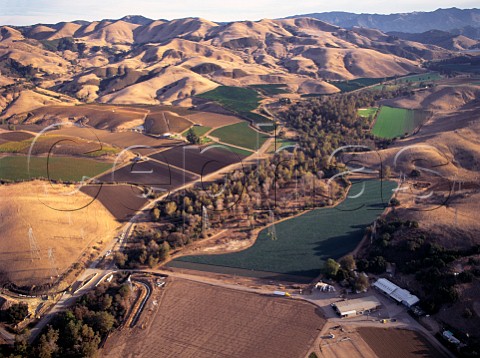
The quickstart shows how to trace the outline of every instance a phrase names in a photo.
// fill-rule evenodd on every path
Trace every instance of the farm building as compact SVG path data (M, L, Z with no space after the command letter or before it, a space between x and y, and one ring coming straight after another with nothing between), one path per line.
M384 279L385 278L381 278L372 285L386 295L390 297L399 303L401 303L410 308L411 307L419 302L418 296L413 295L407 290L401 288L388 280Z
M381 304L379 300L373 296L370 296L361 298L337 302L332 304L332 306L339 316L343 318L352 317L366 313L379 308Z

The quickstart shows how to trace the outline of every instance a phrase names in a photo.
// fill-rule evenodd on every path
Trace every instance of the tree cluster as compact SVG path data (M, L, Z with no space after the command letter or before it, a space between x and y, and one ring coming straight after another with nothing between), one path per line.
M101 341L114 329L119 326L124 319L126 313L127 301L131 293L130 286L121 279L113 283L100 285L94 290L86 294L76 303L74 307L58 314L33 346L22 345L23 352L21 356L26 357L55 358L66 357L96 357ZM19 347L17 345L16 349L18 354Z
M368 278L363 272L356 270L357 266L355 258L351 255L347 255L338 262L331 258L326 261L324 269L324 273L330 278L340 283L344 286L350 287L353 291L358 292L362 292L368 289L370 285Z

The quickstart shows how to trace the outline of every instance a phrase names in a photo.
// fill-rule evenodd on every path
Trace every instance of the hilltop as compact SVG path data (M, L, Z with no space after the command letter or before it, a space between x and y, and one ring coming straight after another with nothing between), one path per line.
M1 89L0 106L4 118L56 101L100 102L114 104L173 104L187 106L192 104L191 98L222 85L242 87L261 84L275 85L286 84L288 92L300 94L330 94L339 90L329 82L362 78L384 78L422 72L421 61L452 57L453 53L445 48L391 36L380 31L359 28L347 29L312 18L231 22L224 25L199 18L188 18L173 20L152 20L139 16L127 16L118 20L84 21L66 22L19 27L0 26L1 81L8 84ZM27 107L21 98L23 91L34 91L35 101ZM37 93L41 88L49 90L49 94Z

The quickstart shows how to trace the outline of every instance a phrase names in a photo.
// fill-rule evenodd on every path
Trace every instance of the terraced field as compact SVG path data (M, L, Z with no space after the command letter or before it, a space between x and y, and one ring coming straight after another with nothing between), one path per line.
M418 127L425 122L429 114L428 112L419 110L412 110L382 106L377 116L375 124L371 133L380 138L385 138L390 139L410 134Z
M353 184L349 195L359 198L349 198L336 207L319 209L279 223L275 225L277 239L273 240L267 228L261 231L254 245L244 251L221 255L205 255L181 257L171 262L168 266L196 269L200 270L259 277L297 276L301 280L315 277L319 274L323 264L328 258L339 258L352 251L362 239L366 226L372 223L377 216L381 214L392 193L392 189L397 185L393 182L367 181Z

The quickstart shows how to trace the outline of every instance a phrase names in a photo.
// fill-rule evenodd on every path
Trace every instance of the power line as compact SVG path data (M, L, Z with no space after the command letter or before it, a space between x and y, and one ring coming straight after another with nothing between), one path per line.
M37 241L33 232L33 231L32 227L30 227L28 232L30 249L31 259L32 261L36 259L41 259L40 254L40 250L38 246Z
M49 248L48 251L48 259L50 263L51 273L51 278L56 277L58 277L58 271L56 267L55 255L54 254L55 249L51 248Z

